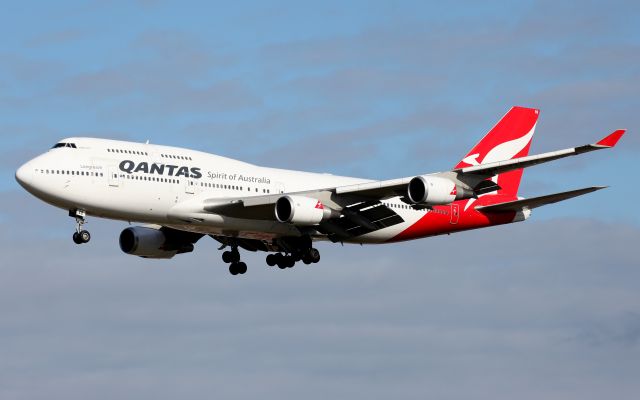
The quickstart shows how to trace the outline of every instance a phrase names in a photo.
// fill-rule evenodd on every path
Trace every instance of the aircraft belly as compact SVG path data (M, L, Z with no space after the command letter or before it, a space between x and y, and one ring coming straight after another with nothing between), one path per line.
M199 214L197 217L191 216L192 220L189 224L184 216L182 222L172 216L169 223L164 225L177 229L206 234L262 240L270 240L274 238L280 237L301 236L300 230L295 226L274 221L246 219L232 218L215 214Z

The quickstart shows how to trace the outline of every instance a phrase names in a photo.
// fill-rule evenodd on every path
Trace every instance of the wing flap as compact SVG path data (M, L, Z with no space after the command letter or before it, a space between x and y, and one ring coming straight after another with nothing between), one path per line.
M343 216L339 218L322 221L319 226L320 231L326 234L330 241L335 242L365 234L404 222L403 218L390 208L377 201L368 201L346 207L342 211Z
M526 209L533 209L544 205L551 204L600 190L606 188L606 186L596 186L563 192L542 196L519 200L507 202L484 206L476 206L475 209L484 213L505 212L517 212Z

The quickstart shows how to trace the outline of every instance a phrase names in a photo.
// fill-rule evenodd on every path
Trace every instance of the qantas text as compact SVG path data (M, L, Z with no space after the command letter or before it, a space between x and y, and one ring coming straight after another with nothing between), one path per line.
M162 164L153 163L150 165L146 162L141 162L137 164L133 161L129 160L124 160L119 165L120 170L129 173L141 173L164 175L176 177L182 177L198 179L202 177L202 174L199 167L192 167Z

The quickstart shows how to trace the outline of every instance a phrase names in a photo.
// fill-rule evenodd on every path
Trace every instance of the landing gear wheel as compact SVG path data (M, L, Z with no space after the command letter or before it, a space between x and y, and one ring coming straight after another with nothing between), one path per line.
M320 260L320 253L317 249L313 248L311 248L308 254L310 258L312 263L318 263Z
M237 250L227 251L223 252L222 257L223 262L228 263L236 263L240 262L240 254Z
M313 262L312 258L308 255L304 255L302 259L303 263L307 265L311 264Z
M239 274L243 274L247 272L247 265L243 262L239 262L235 264L237 268L237 270Z
M277 264L280 269L292 268L295 264L295 259L291 256L283 256L279 257L278 262Z
M266 261L267 265L271 267L275 266L277 263L277 256L274 254L269 254L268 256L267 254Z
M74 243L78 244L82 244L83 243L78 232L74 232L72 238L74 242Z
M87 243L90 241L91 237L90 233L86 230L83 230L78 233L79 240L80 238L81 243Z
M235 263L231 263L229 267L229 271L231 275L236 275L239 273L239 269L237 264Z
M243 262L238 262L236 263L231 263L229 267L229 272L233 275L243 274L247 272L247 265Z

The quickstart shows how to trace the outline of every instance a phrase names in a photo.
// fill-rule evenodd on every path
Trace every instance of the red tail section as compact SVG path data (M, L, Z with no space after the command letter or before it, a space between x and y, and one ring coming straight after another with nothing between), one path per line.
M521 107L513 107L468 153L454 168L460 168L523 157L528 155L537 120L539 115L539 110ZM491 179L501 187L497 194L516 196L517 194L523 171L520 169L500 174Z
M485 206L501 202L517 200L517 193L523 170L519 169L500 174L492 178L501 188L497 193L493 192L474 198L456 201L449 205L433 207L435 212L428 212L417 221L389 241L399 241L440 234L513 222L517 216L516 212L484 213L476 211L475 206ZM513 107L454 168L461 168L527 156L540 110L520 107ZM606 145L614 141L606 140Z

